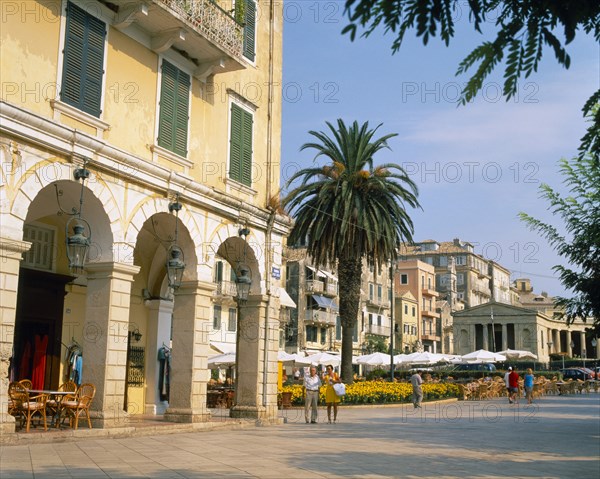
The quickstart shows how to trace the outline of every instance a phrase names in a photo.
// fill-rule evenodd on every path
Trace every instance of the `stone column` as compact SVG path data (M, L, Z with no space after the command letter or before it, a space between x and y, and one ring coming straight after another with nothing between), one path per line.
M0 436L15 432L15 418L7 413L8 403L8 373L9 361L12 355L14 336L20 261L22 253L30 249L31 244L27 242L12 240L5 238L0 238L0 365Z
M571 342L572 340L570 331L566 331L566 350L567 354L569 357L573 357L573 352L571 346Z
M580 332L580 357L583 358L584 356L584 350L586 350L586 356L587 358L586 336L584 331Z
M145 304L148 309L147 336L147 352L145 360L146 379L145 410L145 414L164 414L168 406L168 402L160 400L159 381L160 369L157 355L160 348L164 345L169 346L170 342L171 321L174 305L173 301L156 299L146 301Z
M560 331L561 330L554 330L554 337L555 351L558 353L562 352L561 336Z
M166 420L176 422L189 423L206 422L211 418L206 406L206 398L207 384L210 377L207 363L207 359L210 354L208 336L212 326L211 319L212 294L215 288L215 284L196 281L189 281L183 283L175 294L173 318L173 331L170 392L169 406L164 415Z
M105 263L91 263L86 266L87 276L87 288L85 318L83 333L83 360L82 383L93 383L96 387L96 393L90 412L95 426L106 428L124 426L127 419L124 404L125 380L131 285L135 274L139 271L139 267L127 264L109 262Z
M488 339L489 334L488 327L486 324L482 324L482 329L483 349L485 350L489 350Z
M502 326L502 351L504 351L508 349L507 325L506 323L502 323L501 328Z
M277 418L277 360L279 324L278 317L272 308L268 318L265 331L265 318L268 312L268 301L266 296L257 296L249 297L247 302L239 305L239 325L236 344L236 388L234 406L231 411L231 417L256 419L264 423L275 422ZM267 360L265 364L265 333L266 334Z
M470 352L471 352L475 351L477 346L476 339L476 328L475 324L471 324L470 326L469 324L470 346Z

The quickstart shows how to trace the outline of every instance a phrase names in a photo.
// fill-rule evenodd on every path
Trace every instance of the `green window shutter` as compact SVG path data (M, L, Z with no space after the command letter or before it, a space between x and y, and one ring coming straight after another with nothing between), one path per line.
M89 114L99 117L101 113L101 103L103 74L104 48L106 29L106 24L70 2L67 5L67 17L61 95L61 100Z
M241 175L241 183L242 183L250 187L252 182L251 174L252 170L252 142L253 122L253 118L252 114L242 109L242 146L243 144L242 152Z
M162 67L162 77L160 103L159 122L158 145L171 151L181 156L187 156L187 145L189 101L190 80L190 76L177 68L168 62L163 60Z
M230 157L229 174L229 178L251 187L252 180L251 176L252 168L252 143L253 121L253 115L235 104L232 104L231 111Z
M256 25L256 4L254 0L239 0L241 1L245 1L246 5L245 12L244 37L243 48L243 55L251 61L255 61L255 47Z
M242 145L241 137L242 125L242 109L238 106L232 103L231 112L231 121L230 144L230 156L229 175L231 179L240 182L241 180Z

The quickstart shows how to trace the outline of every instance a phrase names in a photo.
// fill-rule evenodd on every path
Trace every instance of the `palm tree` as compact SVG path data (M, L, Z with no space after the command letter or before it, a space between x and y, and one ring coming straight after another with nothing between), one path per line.
M392 133L377 139L373 137L381 125L374 129L369 129L368 122L360 126L356 121L348 128L342 119L337 119L337 127L326 121L330 132L308 132L319 141L304 144L300 150L313 149L317 151L315 158L326 157L328 162L325 166L302 169L291 177L286 186L301 178L301 183L287 194L282 203L294 215L295 223L288 240L291 245L302 239L307 239L307 251L318 267L337 264L339 280L340 313L342 328L342 379L348 383L352 383L352 346L353 332L358 315L363 258L378 268L397 258L398 248L403 240L412 241L413 224L404 206L419 207L417 187L398 164L373 165L374 155L379 151L388 147L387 140L397 135Z

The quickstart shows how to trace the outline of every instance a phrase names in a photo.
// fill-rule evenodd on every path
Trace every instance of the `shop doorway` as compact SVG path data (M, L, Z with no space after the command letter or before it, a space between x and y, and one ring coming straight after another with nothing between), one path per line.
M28 379L32 380L34 389L55 389L59 386L60 376L62 325L65 291L65 285L74 280L72 276L55 274L21 267L19 275L19 280L14 339L14 352L11 375L14 380Z

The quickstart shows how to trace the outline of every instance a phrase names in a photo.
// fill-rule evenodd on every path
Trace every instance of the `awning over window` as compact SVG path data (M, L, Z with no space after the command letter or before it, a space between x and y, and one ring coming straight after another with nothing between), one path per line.
M320 295L313 294L312 296L317 303L318 306L324 308L330 309L334 311L338 311L339 309L338 305L337 304L334 300L324 296Z
M229 343L210 341L210 346L217 351L224 354L230 353L234 353L235 355L236 349L236 344L234 343Z
M311 266L307 265L305 265L306 267L307 268L312 271L315 275L322 277L327 277L326 273Z
M280 288L279 292L280 294L280 305L283 306L291 308L297 308L297 306L284 288Z

